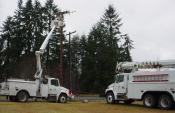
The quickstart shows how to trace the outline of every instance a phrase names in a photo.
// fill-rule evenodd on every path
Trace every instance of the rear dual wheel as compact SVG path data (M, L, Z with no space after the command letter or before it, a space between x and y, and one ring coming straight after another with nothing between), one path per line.
M172 108L173 104L173 102L172 98L168 95L164 94L165 95L161 95L159 98L159 106L163 109L168 109Z
M157 104L157 99L155 98L156 97L151 94L146 94L143 99L143 102L144 106L151 108L156 106Z
M146 94L143 99L143 102L144 106L151 108L154 107L158 106L163 109L171 109L173 105L173 101L170 95L166 94L161 94L157 99L154 95L150 94Z

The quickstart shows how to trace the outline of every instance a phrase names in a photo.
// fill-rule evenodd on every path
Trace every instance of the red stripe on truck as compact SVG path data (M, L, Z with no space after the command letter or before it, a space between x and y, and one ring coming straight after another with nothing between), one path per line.
M169 80L146 80L144 81L131 81L134 82L167 82Z

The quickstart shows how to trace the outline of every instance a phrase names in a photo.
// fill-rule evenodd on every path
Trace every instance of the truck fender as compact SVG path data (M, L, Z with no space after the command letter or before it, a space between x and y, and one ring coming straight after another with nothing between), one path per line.
M23 89L19 91L16 93L16 96L21 92L23 91L27 93L30 98L30 95L28 91Z
M112 92L116 101L117 97L116 95L118 95L114 93L113 90L107 90L105 94L106 97L107 93L111 92L111 94Z
M59 96L57 98L57 102L65 103L67 102L68 96L66 93L62 93L62 91ZM64 98L64 102L62 102L62 99L61 99L63 96L64 94L65 100Z
M105 97L108 92L112 92L114 95L115 100L117 100L117 92L114 92L113 89L107 89L105 92Z
M62 95L66 95L68 98L68 95L66 93L62 92L59 94L59 98L61 94Z
M111 90L108 90L107 92L106 90L105 97L107 94L108 93L110 92L114 94L115 93Z

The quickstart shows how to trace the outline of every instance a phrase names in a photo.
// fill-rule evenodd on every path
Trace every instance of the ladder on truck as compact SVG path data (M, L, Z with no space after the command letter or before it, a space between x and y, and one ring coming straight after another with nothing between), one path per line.
M116 70L117 74L119 72L130 72L138 70L140 68L146 69L151 68L175 68L175 60L159 60L161 61L156 61L140 62L121 62L116 65Z

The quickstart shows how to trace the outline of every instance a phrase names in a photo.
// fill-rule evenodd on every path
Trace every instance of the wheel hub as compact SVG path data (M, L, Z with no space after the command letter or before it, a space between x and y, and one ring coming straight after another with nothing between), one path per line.
M167 108L169 106L170 102L168 99L164 98L162 100L161 98L161 103L162 107Z
M147 97L145 100L145 105L149 107L152 105L152 101L151 97Z
M26 97L27 98L25 94L22 93L19 97L19 100L22 102L26 101Z
M109 95L107 98L108 102L110 102L111 103L113 99L112 100L112 95Z
M66 99L63 95L60 100L63 104L66 100Z

